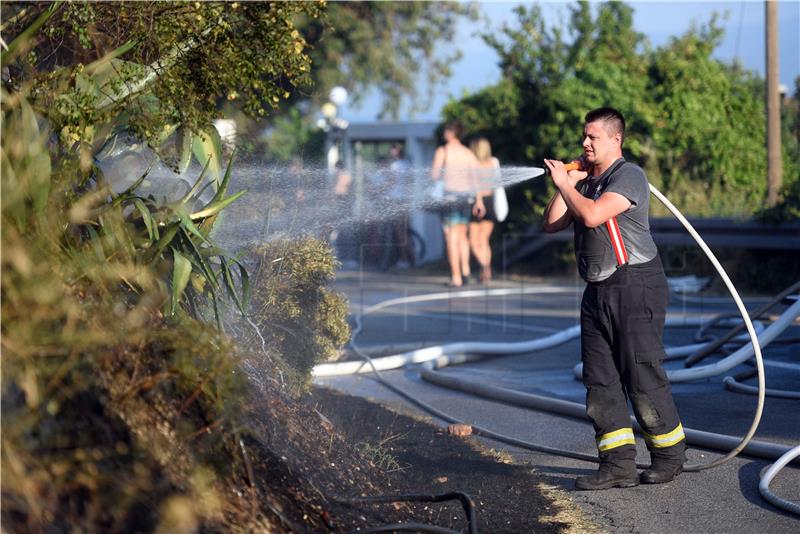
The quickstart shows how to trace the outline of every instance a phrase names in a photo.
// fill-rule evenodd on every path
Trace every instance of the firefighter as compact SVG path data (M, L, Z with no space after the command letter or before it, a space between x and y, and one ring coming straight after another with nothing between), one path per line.
M586 114L583 135L583 154L579 160L581 169L568 171L560 160L544 160L557 191L545 209L544 231L553 233L573 224L575 251L579 273L587 283L581 303L581 346L587 413L595 428L600 465L596 473L576 479L576 489L593 490L669 482L682 471L685 458L685 437L662 363L665 355L662 338L668 298L668 287L658 252L649 230L649 191L647 179L642 169L621 157L626 125L622 114L614 108L599 108ZM637 476L635 442L627 404L629 397L637 420L644 430L652 466Z

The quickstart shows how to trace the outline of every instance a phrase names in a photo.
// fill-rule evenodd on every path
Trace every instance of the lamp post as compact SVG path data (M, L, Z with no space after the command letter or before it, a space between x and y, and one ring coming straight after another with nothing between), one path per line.
M339 107L344 106L348 97L347 90L343 87L337 86L332 88L329 94L329 101L322 105L320 109L322 116L318 121L317 126L327 133L325 142L327 165L329 172L333 172L336 164L339 159L339 145L344 132L349 125L348 121L338 116Z

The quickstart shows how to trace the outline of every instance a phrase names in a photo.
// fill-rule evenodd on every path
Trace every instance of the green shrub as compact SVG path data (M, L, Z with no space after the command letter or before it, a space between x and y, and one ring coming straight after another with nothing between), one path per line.
M253 250L250 255L256 266L253 270L250 317L263 336L265 342L288 372L296 385L307 384L313 365L338 356L340 347L350 338L350 329L347 320L347 303L343 298L323 287L334 277L336 263L330 247L322 241L308 237L297 241L268 243ZM261 341L250 332L246 337L251 346L258 347Z

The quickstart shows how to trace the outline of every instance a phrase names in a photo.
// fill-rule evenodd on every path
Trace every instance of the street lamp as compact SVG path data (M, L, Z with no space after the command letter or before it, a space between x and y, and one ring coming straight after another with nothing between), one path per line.
M337 106L341 107L345 104L349 95L346 89L340 86L337 86L332 88L329 94L329 100Z
M343 87L337 86L332 88L329 94L329 101L322 105L320 109L322 116L317 123L318 127L327 133L326 140L326 153L328 170L332 173L339 158L339 143L344 131L349 127L349 121L337 116L339 107L344 106L348 97L348 91Z
M331 102L327 102L321 106L321 112L323 116L326 120L330 122L336 117L337 113L337 106Z

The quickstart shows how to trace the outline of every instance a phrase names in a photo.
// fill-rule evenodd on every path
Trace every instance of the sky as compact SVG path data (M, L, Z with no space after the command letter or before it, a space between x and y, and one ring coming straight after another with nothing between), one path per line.
M765 2L758 0L699 1L631 1L625 2L634 9L634 28L648 38L653 48L667 44L671 38L682 35L694 24L698 26L708 22L714 12L728 16L717 21L725 30L724 39L713 56L727 63L736 58L748 69L764 75L765 69ZM485 20L477 22L461 21L454 43L458 43L463 55L462 59L452 66L453 74L442 88L438 89L435 97L427 110L413 115L405 114L404 119L439 121L441 108L452 97L459 97L496 83L500 77L496 54L475 33L487 29ZM786 0L778 2L779 80L792 91L794 87L794 80L800 73L800 0ZM499 28L504 21L512 25L516 20L513 10L515 6L532 2L478 2L480 10L491 22L489 28ZM340 115L351 122L371 121L376 119L380 106L380 95L373 93L357 108L345 105L340 111ZM568 19L570 3L563 1L538 2L548 25L564 25Z

